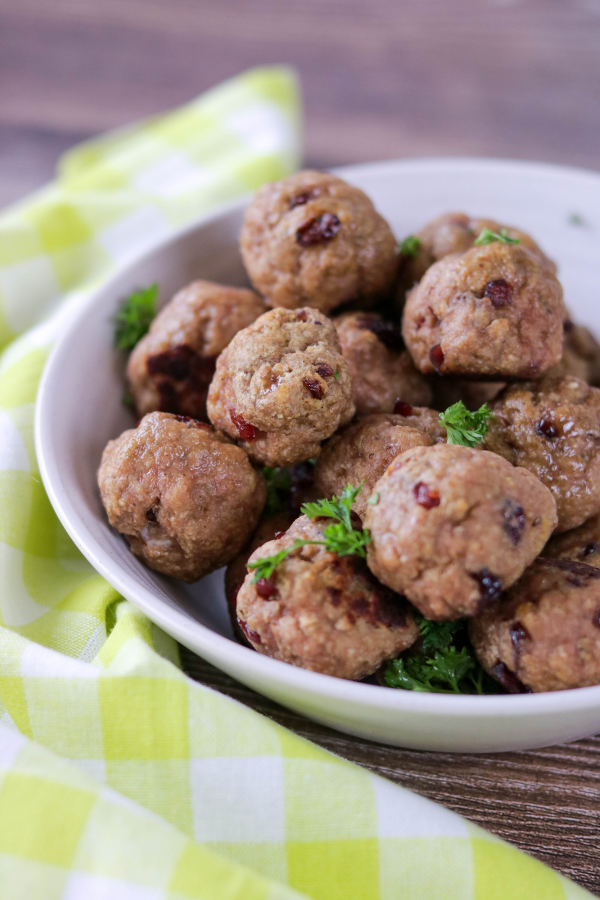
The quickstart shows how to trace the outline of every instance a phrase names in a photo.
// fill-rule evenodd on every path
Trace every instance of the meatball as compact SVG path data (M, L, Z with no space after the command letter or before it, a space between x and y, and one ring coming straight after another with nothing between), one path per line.
M374 486L390 464L400 453L417 446L428 446L434 443L433 438L415 427L408 426L402 417L391 414L375 414L362 419L328 441L325 445L315 467L315 483L321 495L329 498L335 495L339 496L347 484L357 485L363 481L363 487L352 506L361 518L365 513Z
M397 263L395 239L387 223L376 211L368 197L359 189L330 174L308 170L261 188L248 207L240 238L242 257L253 285L264 295L268 306L292 308L310 306L326 312L349 300L359 300L363 306L369 305L392 289Z
M527 470L513 467L495 454L456 445L439 444L431 447L417 447L397 457L375 485L374 493L379 495L378 502L367 507L365 524L373 538L367 549L369 567L379 580L406 596L429 619L442 620L474 615L514 582L544 546L556 523L555 503L549 490Z
M420 280L431 265L450 254L462 253L472 248L476 239L486 228L498 234L505 230L509 238L518 239L523 246L539 259L544 268L555 274L556 266L543 252L532 238L525 233L512 227L503 226L494 220L473 218L463 213L449 213L440 216L426 224L416 235L419 242L418 251L415 257L401 256L401 269L404 283L409 287Z
M349 365L352 381L354 400L358 416L377 412L392 413L397 400L401 400L409 404L429 406L432 395L429 385L415 367L409 354L405 349L399 330L393 325L374 313L349 313L333 320L339 336L343 353Z
M240 624L251 643L258 652L310 670L356 681L372 673L387 659L395 656L414 643L420 633L406 601L376 581L360 558L353 556L340 557L321 546L309 545L295 549L280 563L271 579L262 579L253 585L253 573L247 576L237 598L237 613ZM252 554L250 562L269 556L293 545L294 540L322 541L324 529L333 521L325 518L313 520L301 515L283 536L264 545Z
M530 377L541 373L560 360L562 353L563 322L565 314L560 283L531 253L522 247L496 242L446 257L429 268L421 281L408 295L403 318L403 336L415 363L422 372L434 372L445 375L461 375L476 379L504 380Z
M554 535L544 549L543 556L561 559L569 559L600 568L600 514L597 514L573 530Z
M354 411L350 373L334 326L323 314L314 309L290 310L279 308L265 313L252 325L238 333L219 357L215 375L210 386L207 406L210 419L214 426L240 441L252 459L272 467L287 466L318 456L321 442L352 418Z
M600 569L568 560L538 559L501 602L495 602L469 623L469 632L476 653L483 667L512 693L553 691L600 684Z
M508 387L493 405L493 413L485 443L486 448L501 455L514 465L523 466L535 474L553 492L558 512L558 531L565 531L576 527L600 510L600 390L589 386L579 379L568 377L561 379L547 378Z
M506 385L502 382L479 382L432 375L430 379L433 396L432 403L435 408L442 411L461 400L467 409L473 411L477 410L485 403L489 403L495 399Z
M132 552L152 569L191 582L230 562L241 549L255 527L266 499L266 486L263 476L252 467L245 452L211 427L188 418L156 412L145 416L137 427L125 432L105 448L98 474L100 493L110 524L127 538Z
M235 558L228 565L225 575L225 592L233 631L237 639L242 643L251 645L239 625L237 618L236 607L237 595L246 577L248 571L246 565L252 553L264 544L284 534L295 519L293 512L283 511L262 519L249 541Z
M177 293L153 321L149 332L136 346L130 356L127 368L128 386L139 416L157 410L189 416L206 421L206 398L209 384L213 376L217 357L237 332L250 324L267 309L263 302L253 291L224 286L205 281L196 281Z

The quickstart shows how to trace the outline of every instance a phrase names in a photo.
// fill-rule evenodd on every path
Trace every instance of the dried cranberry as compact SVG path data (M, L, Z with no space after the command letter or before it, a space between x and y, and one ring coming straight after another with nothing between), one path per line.
M595 613L592 618L592 623L595 627L600 628L600 609L598 609Z
M444 363L444 354L442 349L440 345L436 344L430 349L429 356L430 360L436 371L440 372L442 367Z
M580 555L584 557L587 556L592 555L596 553L600 550L600 545L596 542L590 542L581 550Z
M510 627L509 632L513 645L519 649L522 641L527 640L531 640L531 636L526 628L522 624L520 621L515 621Z
M471 573L471 577L478 583L479 587L481 600L477 611L498 599L502 591L502 580L484 567L476 573Z
M495 308L500 308L511 303L513 288L505 279L497 279L488 282L485 286L484 294Z
M281 537L287 532L283 531L276 531L273 536L273 540L279 539Z
M289 206L290 210L301 205L305 205L308 201L317 197L320 195L320 189L317 187L313 187L300 192L289 199Z
M259 596L263 598L268 598L277 592L277 588L275 584L275 577L273 573L270 578L260 578L256 583L256 590Z
M327 242L335 237L341 228L341 223L339 219L335 214L329 213L325 213L307 221L296 230L296 242L303 247L308 247Z
M247 638L249 642L258 644L262 643L261 638L259 634L248 627L246 623L242 619L237 618L237 622L244 634Z
M146 519L150 522L157 522L157 518L155 512L153 508L149 508L146 512L145 515Z
M551 440L559 435L559 430L556 424L548 417L544 417L536 424L535 429L537 434Z
M188 428L200 428L211 431L213 430L213 426L207 423L201 422L196 419L189 416L179 415L175 414L174 417L176 420L186 424Z
M413 413L413 407L409 404L405 402L398 398L395 403L393 412L395 414L407 417L411 416Z
M378 316L373 314L367 314L357 318L356 323L360 329L372 332L383 345L388 349L395 352L403 351L404 345L402 337L398 329L393 323L385 321Z
M342 598L342 590L338 588L331 586L327 586L326 589L329 595L330 601L333 606L337 608L341 604Z
M492 668L492 674L509 693L517 694L518 693L531 693L531 689L523 685L514 672L511 671L504 663L499 661Z
M524 509L512 500L505 500L503 511L504 517L503 527L514 546L516 546L520 543L526 524L526 519Z
M256 428L245 420L241 415L236 414L235 409L229 408L230 416L237 429L240 436L243 440L251 442L256 439Z
M323 396L323 386L319 381L307 378L303 378L303 383L307 389L310 393L313 398L320 400Z
M297 313L296 318L296 320L299 321L306 322L308 317L306 310L301 310Z
M334 371L332 367L326 364L317 364L315 367L318 374L322 377L330 377L334 375Z
M440 505L440 496L436 489L431 489L428 485L422 482L419 482L414 485L413 492L417 503L427 509L431 509Z

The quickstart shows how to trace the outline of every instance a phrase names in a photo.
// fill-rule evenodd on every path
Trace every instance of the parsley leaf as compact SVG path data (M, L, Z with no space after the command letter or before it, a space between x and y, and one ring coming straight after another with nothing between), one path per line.
M421 242L419 238L413 235L409 235L401 242L399 250L400 254L411 258L416 258L420 248Z
M115 317L115 344L118 349L132 350L143 336L148 332L151 323L156 314L156 305L158 293L158 285L154 283L148 287L133 293L122 303Z
M500 242L505 244L516 245L520 243L519 239L509 237L506 228L502 228L499 234L485 227L474 242L475 246L480 246L487 245L494 242Z
M289 469L279 467L275 468L264 467L262 471L267 483L267 497L264 509L264 515L270 516L285 510L287 506L287 494L291 488L292 480Z
M473 448L483 441L489 428L488 421L493 415L492 411L486 402L476 412L469 412L462 401L458 401L439 415L439 421L447 430L447 444L459 444Z

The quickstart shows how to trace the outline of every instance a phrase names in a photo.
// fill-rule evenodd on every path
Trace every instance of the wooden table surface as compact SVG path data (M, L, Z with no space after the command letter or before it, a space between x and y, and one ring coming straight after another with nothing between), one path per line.
M299 0L293 4L274 0L0 0L0 207L47 181L61 152L84 137L182 103L213 84L254 64L287 62L296 66L301 74L306 108L306 161L317 166L414 155L482 155L534 159L600 168L600 0ZM327 748L451 808L511 841L600 895L600 738L538 751L477 756L404 751L341 735L285 710L236 683L185 650L185 669L195 678L229 694Z

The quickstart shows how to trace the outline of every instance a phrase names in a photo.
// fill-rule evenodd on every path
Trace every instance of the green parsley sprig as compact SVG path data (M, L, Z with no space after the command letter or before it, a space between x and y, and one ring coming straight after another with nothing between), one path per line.
M292 483L291 473L289 469L279 467L275 468L264 467L262 471L267 484L267 497L263 513L269 517L285 510L287 506L287 499Z
M483 441L489 428L488 420L493 417L493 413L486 402L476 411L472 412L467 409L462 401L458 401L439 415L439 421L447 430L447 444L458 444L473 448Z
M483 246L495 242L500 242L505 244L514 245L520 244L520 239L509 237L506 228L502 228L499 234L487 228L484 228L474 242L475 246Z
M421 242L419 238L414 235L408 235L401 243L399 249L400 255L412 258L416 258L420 248Z
M248 564L248 569L254 571L253 584L262 579L270 579L278 565L297 548L310 545L324 546L326 550L340 556L355 555L366 559L366 547L371 541L371 536L367 529L354 529L351 521L352 505L362 488L362 481L357 487L348 484L343 490L340 496L304 504L301 508L301 512L311 519L322 517L334 519L333 523L325 527L322 541L315 541L298 539L290 546L269 557L265 557Z
M131 351L144 335L148 332L150 325L156 314L156 305L158 294L158 285L154 283L148 287L132 293L121 305L115 317L115 344L118 349Z

